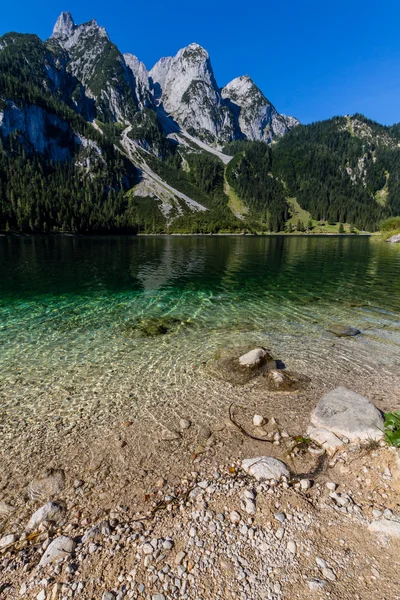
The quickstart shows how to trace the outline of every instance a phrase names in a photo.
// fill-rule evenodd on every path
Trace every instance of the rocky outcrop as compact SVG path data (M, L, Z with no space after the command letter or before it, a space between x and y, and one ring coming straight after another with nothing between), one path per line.
M113 121L128 122L136 112L138 103L135 90L136 84L132 71L127 65L124 58L117 48L110 40L104 27L99 26L95 20L76 26L70 13L61 13L53 30L51 40L59 44L62 49L67 52L67 68L85 87L89 96L95 99L98 116L103 121Z
M193 43L179 51L175 57L162 58L151 70L149 74L155 99L180 125L192 133L207 141L232 139L233 133L233 119L232 115L223 102L212 68L210 58L206 50L197 44Z
M153 97L150 89L149 78L149 74L145 65L135 56L129 53L125 53L124 56L125 61L128 67L132 72L135 82L135 92L140 108L142 109L154 106Z
M55 115L46 111L42 108L34 105L26 105L22 107L17 106L14 102L8 101L6 106L0 113L0 131L4 138L12 133L18 132L19 140L28 150L31 149L46 155L52 160L56 162L65 161L71 157L70 149L74 141L74 135L67 123Z
M364 440L378 440L382 438L383 434L384 424L381 412L366 398L344 387L339 387L324 395L318 403L311 416L311 422L317 428L326 430L338 436L344 437L351 441Z
M234 116L236 136L240 137L240 135L250 140L271 142L273 138L283 135L299 123L299 121L293 117L288 117L279 114L273 105L264 95L248 75L237 78L230 82L222 89L221 94Z

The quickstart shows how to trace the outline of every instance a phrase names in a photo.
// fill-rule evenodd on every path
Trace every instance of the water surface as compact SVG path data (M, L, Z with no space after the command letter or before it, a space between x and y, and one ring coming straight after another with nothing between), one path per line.
M104 394L106 390L122 395L130 391L138 404L148 401L161 403L164 390L170 386L177 395L192 386L195 391L201 367L221 346L266 343L290 365L310 374L317 362L332 375L343 371L345 364L354 377L373 377L376 368L390 381L400 369L400 248L363 237L276 237L1 237L0 248L0 409L40 415L52 410L60 412L76 411L87 404L87 391ZM363 336L342 342L327 332L328 324L337 322L353 325L363 332ZM166 318L170 328L166 335L146 337L139 326L148 318Z

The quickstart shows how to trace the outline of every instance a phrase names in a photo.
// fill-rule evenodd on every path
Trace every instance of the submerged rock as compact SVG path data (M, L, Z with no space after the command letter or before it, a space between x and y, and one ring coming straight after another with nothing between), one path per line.
M381 439L383 435L384 423L381 412L366 398L344 387L339 387L324 395L318 403L311 416L311 421L317 428L321 428L331 432L338 436L342 436L347 437L350 441L375 439L376 440Z
M269 389L275 391L297 391L304 388L310 381L308 377L282 370L272 369L263 374Z
M332 324L328 329L328 331L334 334L338 337L350 337L355 336L361 334L360 330L357 329L351 326L348 326L340 324Z
M272 457L262 456L243 460L241 464L244 471L259 481L266 480L271 480L273 479L278 481L283 477L290 478L290 472L285 463Z
M165 317L154 317L126 323L124 327L124 333L128 336L137 333L145 337L152 337L165 335L172 332L182 325L188 326L188 323L176 318L167 316Z
M209 369L212 375L218 378L233 384L242 385L247 383L251 380L267 370L276 368L276 362L270 353L266 348L258 347L250 347L245 348L230 348L222 350L217 358L209 364Z

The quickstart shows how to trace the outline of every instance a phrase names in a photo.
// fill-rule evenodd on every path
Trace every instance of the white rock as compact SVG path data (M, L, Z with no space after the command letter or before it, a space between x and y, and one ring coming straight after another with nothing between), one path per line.
M172 430L166 429L164 429L161 434L162 440L166 441L170 441L179 440L181 436L180 435L178 432Z
M76 543L70 538L66 536L59 536L52 541L43 555L39 563L39 567L43 567L50 563L55 562L70 556L76 547Z
M389 243L400 243L400 234L396 234L386 240Z
M307 435L311 440L316 442L325 449L329 456L333 456L339 449L343 447L343 442L335 435L326 429L309 426L307 430Z
M253 425L257 427L262 426L265 424L265 420L263 416L259 415L254 415L253 418Z
M253 368L259 366L262 362L267 353L266 349L260 348L256 348L239 357L239 364L244 367Z
M50 502L38 509L32 516L27 525L26 530L30 531L38 527L41 523L46 522L55 522L61 519L64 513L64 507L60 504L56 502Z
M323 568L322 571L323 576L327 579L331 581L336 581L336 576L332 569L328 568Z
M240 514L236 511L231 511L230 516L229 514L230 521L234 524L236 524L240 522L241 518Z
M369 529L371 532L383 534L396 537L400 537L400 522L386 519L374 520L369 526Z
M191 424L192 423L188 420L184 419L180 419L179 425L181 430L186 430L190 428Z
M337 489L338 485L336 483L332 482L326 482L325 486L326 486L327 489L331 491L335 491Z
M310 591L320 591L327 586L327 582L328 581L315 578L311 578L308 583Z
M339 387L324 395L318 403L311 416L311 421L316 427L325 429L339 436L346 436L350 441L374 439L381 439L383 435L384 422L380 411L366 398L344 387Z
M14 534L9 534L0 539L0 549L3 549L9 546L18 540L18 537Z
M281 461L272 457L262 456L243 460L241 464L244 471L259 481L266 480L279 480L283 477L290 477L290 472L286 465Z
M176 565L180 565L186 556L186 553L183 551L179 551L181 552L178 552L175 558L175 563Z
M307 479L304 479L300 480L300 488L304 491L310 489L311 485L311 481Z
M46 594L45 590L41 590L36 597L37 600L46 600Z
M287 545L287 549L291 554L296 555L297 550L297 546L295 542L293 541L289 541Z
M221 90L222 97L226 100L235 117L236 125L249 140L271 142L273 137L285 134L293 127L299 123L296 118L280 115L248 75L237 77Z

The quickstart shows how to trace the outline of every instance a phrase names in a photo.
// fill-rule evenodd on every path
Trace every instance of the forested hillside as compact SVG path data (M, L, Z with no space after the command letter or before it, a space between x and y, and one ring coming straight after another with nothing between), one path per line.
M277 224L282 229L282 221L288 217L284 198L295 197L302 208L309 212L313 219L334 223L349 223L362 230L373 231L378 227L381 220L391 215L400 215L400 147L399 126L384 127L367 119L360 114L353 117L341 117L305 126L299 125L270 148L260 143L234 142L225 147L225 151L235 155L228 168L229 182L250 207L251 211L261 217L265 210L264 221L269 219L268 229L276 230Z

